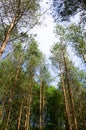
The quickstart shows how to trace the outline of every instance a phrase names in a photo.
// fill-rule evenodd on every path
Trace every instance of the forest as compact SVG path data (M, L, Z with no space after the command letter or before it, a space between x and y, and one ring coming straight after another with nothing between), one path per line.
M86 0L61 0L52 0L52 2L45 0L0 0L0 130L86 130ZM55 37L59 39L53 44L50 49L50 53L48 61L45 54L39 48L39 44L34 35L29 33L36 25L40 27L40 20L43 14L46 14L49 10L55 24L54 31ZM45 1L46 5L50 5L49 9L42 10L41 2ZM71 17L76 17L77 13L79 16L78 22L70 22ZM76 65L77 62L81 62L81 66Z

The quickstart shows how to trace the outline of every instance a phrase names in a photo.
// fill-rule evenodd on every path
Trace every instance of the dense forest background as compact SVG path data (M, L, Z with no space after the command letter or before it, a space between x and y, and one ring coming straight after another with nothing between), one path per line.
M46 2L46 5L49 4L50 8L46 10L42 10L39 0L0 0L0 130L62 130L86 130L86 0L61 0L52 0L52 2ZM50 49L51 53L47 62L46 57L43 53L39 48L39 45L35 38L33 34L29 34L29 31L37 25L40 26L40 20L43 14L47 13L48 10L50 10L55 23L54 32L58 40ZM76 16L76 14L79 14L79 22L70 23L70 18ZM80 62L85 66L81 68L80 66L76 67L75 64L79 56ZM76 58L72 57L71 56L72 51ZM57 85L52 85L52 82L57 82ZM52 77L51 68L53 72L53 76ZM71 48L69 52L69 48Z

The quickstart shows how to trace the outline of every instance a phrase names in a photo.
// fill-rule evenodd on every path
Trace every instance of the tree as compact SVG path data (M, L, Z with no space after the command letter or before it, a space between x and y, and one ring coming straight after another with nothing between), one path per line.
M15 51L14 55L12 51L12 54L7 57L2 63L1 65L3 65L4 63L5 69L4 71L2 68L3 73L1 79L2 83L1 87L5 86L4 87L3 89L4 93L3 102L4 105L2 119L3 119L2 122L2 129L7 129L11 127L12 129L14 125L14 121L13 121L16 117L17 120L18 113L15 114L15 118L14 119L13 112L15 112L15 108L14 110L15 107L14 107L16 103L16 106L22 102L17 99L17 102L15 102L15 98L17 94L21 94L22 88L20 87L20 79L21 79L22 82L23 81L21 78L21 77L25 76L24 75L22 71L22 67L24 58L23 51L21 45L21 44L16 45L16 43L13 49L15 50ZM12 126L9 126L11 119L13 122L12 121ZM6 73L4 74L8 73L5 78L3 74ZM16 91L18 90L20 89L20 91ZM5 82L6 84L3 83ZM17 50L18 48L18 52ZM23 83L21 82L21 84Z
M86 129L85 123L86 119L85 121L85 115L86 117L84 106L85 108L85 98L84 100L85 96L84 98L85 94L84 96L86 90L85 85L85 74L86 76L85 72L74 67L73 66L71 71L73 71L68 74L71 75L70 78L71 86L73 86L73 93L75 104L76 114L78 125L78 129L84 129L82 128ZM84 116L83 114L84 112Z
M56 28L56 34L60 36L60 42L55 44L52 49L51 51L52 55L51 60L52 58L52 64L54 61L55 66L59 65L60 72L61 76L62 86L63 86L62 88L63 90L65 103L67 116L68 120L69 128L70 130L72 129L71 122L72 124L71 120L70 115L71 114L69 109L70 107L72 112L72 116L74 127L74 129L77 130L77 124L75 112L74 101L72 91L72 87L71 89L68 73L68 67L69 61L66 50L67 50L65 42L66 40L65 29L61 27L63 26L58 25ZM63 75L63 73L62 75L62 71L64 71L65 76L65 80ZM67 99L68 97L69 94L69 100ZM66 84L65 88L64 85L64 84ZM68 93L65 93L66 90Z
M45 60L44 58L40 66L40 72L39 76L40 84L40 113L39 124L40 130L42 130L44 126L44 120L45 110L45 106L46 100L45 102L47 88L48 84L52 81L50 73L47 66L45 62Z
M85 31L85 27L82 27L82 25L71 24L68 28L68 35L67 33L68 37L67 35L68 39L67 40L71 43L72 42L71 46L75 49L75 53L80 57L83 59L84 63L86 63L86 39L85 34L86 36Z
M28 91L27 89L28 93L27 96L28 94L27 101L27 109L26 116L25 125L25 129L28 130L29 129L30 117L30 110L31 106L32 94L32 88L34 79L32 78L34 78L36 69L40 63L42 58L42 54L38 48L38 46L34 39L33 38L30 44L29 48L27 48L26 55L26 59L27 71L29 72L28 75Z
M4 50L9 41L9 39L10 41L13 36L14 38L14 32L15 32L16 35L16 32L18 36L19 34L19 32L24 35L26 33L21 33L22 28L26 27L24 26L28 27L27 31L26 32L31 28L37 23L37 10L39 6L38 2L39 4L38 0L31 0L33 1L28 0L24 1L25 0L6 0L8 1L2 0L4 1L0 1L0 19L1 23L0 32L2 32L0 41L1 42L0 53L0 57L1 57ZM17 30L15 31L13 30Z
M62 70L64 62L64 61L63 57L64 59L64 52L63 52L65 48L65 46L63 46L58 43L54 45L51 51L52 55L51 58L52 62L56 67L57 68L59 66L60 73L62 85L62 89L64 97L65 106L67 117L68 122L69 130L72 130L72 125L71 122L72 124L70 114L69 104L67 96L67 94L66 90L67 92L66 88L63 74L63 68Z

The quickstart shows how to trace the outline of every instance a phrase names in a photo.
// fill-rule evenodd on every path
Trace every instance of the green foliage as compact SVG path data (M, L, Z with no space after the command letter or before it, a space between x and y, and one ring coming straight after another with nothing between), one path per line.
M84 62L86 62L86 38L85 27L81 25L72 23L72 24L67 27L65 27L62 25L57 25L55 31L57 37L59 37L59 41L61 42L57 43L59 46L62 46L58 44L63 44L61 45L65 47L62 48L66 48L67 51L67 47L70 46L71 46L74 52L75 54L76 52L76 55L83 59ZM60 53L60 51L58 55L59 57ZM55 47L52 48L55 49Z
M44 60L46 59L44 59L40 65L40 69L39 80L40 80L46 84L49 85L52 81L51 73L50 72L48 68L48 66L45 62Z
M65 119L64 116L64 107L62 97L62 93L53 87L49 87L47 93L47 97L46 112L46 119L45 117L46 127L47 129L58 130L63 130L64 128Z
M41 63L42 58L42 54L38 48L38 46L36 42L36 40L35 42L33 38L28 48L27 49L26 54L27 64L28 70L30 66L34 69Z
M50 59L51 59L53 64L58 67L58 63L62 64L63 62L63 50L65 53L66 49L65 45L62 45L59 41L59 43L54 44L51 50L52 55L51 55Z
M31 103L30 127L30 128L34 130L38 130L39 129L40 107L40 83L42 83L42 90L41 90L44 97L45 104L43 112L43 115L44 121L42 125L43 129L50 130L62 130L66 129L67 125L67 120L65 112L64 102L63 97L63 93L61 87L62 85L60 79L59 80L58 88L56 90L55 86L50 86L50 84L53 78L52 78L44 57L43 56L42 52L39 50L37 42L31 37L31 39L29 39L29 45L24 48L24 44L23 46L20 40L12 45L12 50L10 54L6 57L5 58L0 60L0 128L9 130L16 130L18 127L19 116L21 104L22 104L22 112L20 124L20 129L25 129L24 125L25 125L27 101L28 93L28 84L31 83L31 94L32 92L31 98L32 102ZM73 92L75 107L76 115L78 123L78 129L80 130L83 128L85 129L86 127L84 122L86 122L86 100L85 102L86 96L86 84L85 86L86 80L86 73L77 69L69 58L67 52L67 46L66 41L68 42L72 41L75 44L79 45L78 48L80 48L80 44L81 45L83 49L85 45L84 40L85 42L85 33L81 31L83 30L78 26L77 27L73 25L70 29L71 35L67 35L68 31L68 29L66 33L66 28L64 28L60 25L57 25L56 30L56 35L59 36L59 42L56 43L52 46L51 51L52 54L50 58L51 58L52 62L57 69L55 69L59 72L59 64L61 65L62 69L62 75L63 73L67 94L67 86L63 55L64 57L65 55L66 63L67 63L68 79ZM79 49L77 49L78 53L81 54ZM9 112L11 108L10 116L9 117ZM8 126L7 124L8 121Z
M86 38L85 34L86 36L85 32L85 28L79 25L71 24L68 28L68 32L67 36L68 34L68 39L66 39L70 42L72 42L71 46L74 47L76 53L79 57L83 58L83 59L85 63L86 58L85 60L86 48Z

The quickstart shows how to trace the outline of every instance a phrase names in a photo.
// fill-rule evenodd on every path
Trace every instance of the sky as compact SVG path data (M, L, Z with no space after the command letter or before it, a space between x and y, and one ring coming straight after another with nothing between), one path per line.
M54 28L55 24L54 24L52 16L50 14L50 10L49 10L44 14L43 15L41 18L41 22L40 20L41 24L42 25L34 26L36 27L32 30L33 34L37 34L36 39L38 41L40 50L42 50L42 51L47 57L50 53L50 49L54 42L56 42L56 40L57 40L53 31L54 31ZM49 4L45 4L47 3L51 1L52 0L48 1L50 0L43 0L43 2L41 2L42 12L46 10L47 9L49 9Z

